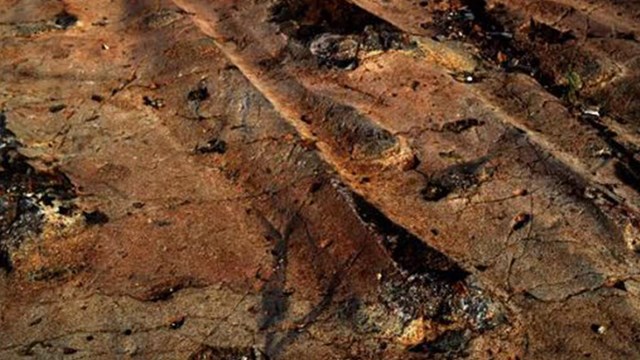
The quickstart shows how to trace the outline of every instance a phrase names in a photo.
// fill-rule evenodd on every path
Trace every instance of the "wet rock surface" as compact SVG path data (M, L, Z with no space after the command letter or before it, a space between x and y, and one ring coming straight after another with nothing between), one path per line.
M525 6L517 0L457 1L287 1L243 2L203 0L87 2L0 1L0 267L0 358L309 359L632 359L640 356L639 263L640 236L637 98L640 10L633 2L549 0Z

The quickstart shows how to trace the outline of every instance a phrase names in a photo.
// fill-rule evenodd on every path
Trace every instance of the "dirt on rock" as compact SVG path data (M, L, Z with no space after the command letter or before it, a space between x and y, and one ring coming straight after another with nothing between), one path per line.
M525 4L518 0L454 1L310 0L228 1L206 0L78 1L0 0L0 358L89 359L629 359L640 358L640 130L639 123L640 5L633 1L546 0Z

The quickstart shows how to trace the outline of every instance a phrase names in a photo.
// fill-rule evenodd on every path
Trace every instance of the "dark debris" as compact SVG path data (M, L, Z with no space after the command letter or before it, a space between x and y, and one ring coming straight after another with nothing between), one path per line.
M87 212L83 212L83 214L86 224L91 226L92 225L101 225L105 224L109 222L109 217L103 212L99 210L95 210L93 211Z
M143 96L143 105L151 107L157 110L165 106L164 101L163 99L159 98L152 98L148 96Z
M454 165L435 174L431 175L422 191L423 198L427 201L439 201L445 198L452 193L457 192L461 192L480 184L480 173L487 159L481 158L475 161Z
M60 112L66 108L66 105L64 104L57 104L49 107L49 112L54 113Z
M223 140L216 138L209 140L206 144L197 146L195 152L201 154L207 154L211 153L222 154L226 153L227 149L227 143Z
M179 329L184 325L186 318L183 316L174 320L169 324L169 328L173 330L175 330Z
M190 91L187 96L187 100L190 102L199 103L204 101L208 99L210 96L207 86L203 83L201 83L197 88Z
M352 70L358 66L358 60L363 52L374 51L385 51L393 49L401 49L413 46L406 35L392 25L348 2L340 0L309 0L301 1L281 0L272 5L270 21L277 23L281 32L287 35L295 42L309 49L310 53L316 58L320 66Z
M445 123L441 129L442 131L451 132L458 134L463 132L474 127L485 125L483 121L473 118L467 118L463 119Z
M44 208L59 206L62 210L61 215L72 215L76 207L72 201L76 196L74 186L65 174L54 168L46 171L37 170L29 163L29 159L19 152L22 145L16 138L14 133L7 129L7 116L0 111L0 267L12 270L10 252L16 249L27 238L36 236L41 232L44 225Z
M65 29L65 30L74 26L75 26L78 21L78 17L75 15L70 13L65 10L63 10L63 11L57 14L54 18L54 23L58 28Z

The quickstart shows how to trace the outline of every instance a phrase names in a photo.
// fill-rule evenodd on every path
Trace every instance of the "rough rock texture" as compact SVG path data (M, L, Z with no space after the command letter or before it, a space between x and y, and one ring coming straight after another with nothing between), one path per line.
M74 1L0 0L0 358L287 359L640 359L640 84L640 1L574 0L429 0L282 0L260 1L204 0Z

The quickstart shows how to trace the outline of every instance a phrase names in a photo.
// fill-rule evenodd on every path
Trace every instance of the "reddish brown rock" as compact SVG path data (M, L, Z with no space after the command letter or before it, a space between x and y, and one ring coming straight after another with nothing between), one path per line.
M469 358L474 359L630 359L639 357L638 264L640 185L638 121L638 6L633 2L551 0L529 5L521 1L288 1L244 2L203 0L91 2L0 1L0 340L0 358L36 358L335 359Z

